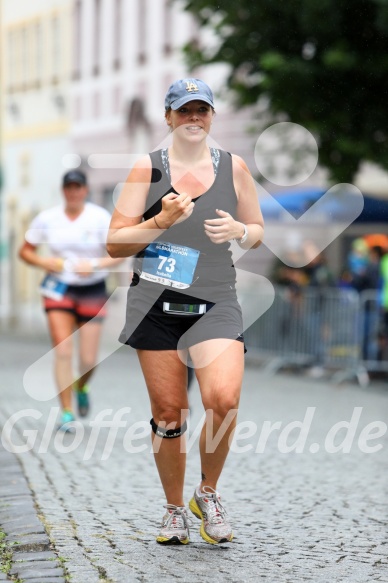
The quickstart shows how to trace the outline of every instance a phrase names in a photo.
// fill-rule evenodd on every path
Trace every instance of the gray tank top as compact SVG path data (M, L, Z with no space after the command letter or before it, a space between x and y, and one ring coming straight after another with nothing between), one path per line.
M215 211L221 209L229 213L236 218L237 198L233 182L232 157L228 152L221 150L215 150L216 154L212 154L213 166L215 170L215 180L209 189L199 197L193 199L195 206L192 214L189 218L165 231L154 241L161 241L176 245L186 246L199 251L199 256L192 285L185 292L189 298L195 297L195 290L218 287L233 290L236 276L230 249L230 242L219 244L213 244L204 232L204 219L219 218ZM165 151L160 150L150 153L152 165L152 172L151 183L147 200L147 209L143 216L145 220L157 215L162 209L161 199L169 192L176 192L171 184L165 157ZM161 299L165 301L185 301L182 293L166 287ZM135 264L133 285L137 285L142 268L142 260L145 250L137 254L137 260ZM151 283L148 285L160 285Z

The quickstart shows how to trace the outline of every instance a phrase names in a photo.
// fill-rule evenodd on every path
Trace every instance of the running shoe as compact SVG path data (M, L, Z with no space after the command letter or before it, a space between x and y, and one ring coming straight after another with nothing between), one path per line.
M89 389L88 385L84 385L84 386L81 390L77 388L76 384L76 390L78 410L79 417L86 417L89 412L90 408Z
M60 421L58 425L57 430L69 433L75 433L75 428L73 424L75 420L75 418L72 412L67 410L64 410L61 415Z
M233 538L232 528L227 519L227 515L226 511L221 503L221 499L219 493L209 486L205 486L201 494L197 487L192 498L189 503L189 508L194 515L201 520L200 534L205 541L211 544L216 544L230 542Z
M166 514L164 515L160 531L156 541L161 544L185 544L189 543L189 527L188 523L190 519L187 515L186 507L180 507L170 504L166 504L165 507L167 510Z

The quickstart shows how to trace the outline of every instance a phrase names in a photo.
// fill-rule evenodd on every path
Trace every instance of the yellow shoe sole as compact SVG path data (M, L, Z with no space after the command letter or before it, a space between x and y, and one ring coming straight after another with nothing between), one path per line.
M189 543L189 539L188 537L184 539L180 539L176 536L173 537L169 539L169 538L158 536L155 541L161 544L169 545L187 544Z
M204 525L204 521L202 513L199 507L196 502L194 496L189 503L189 508L196 517L201 520L200 535L207 543L217 545L217 544L231 542L233 538L233 534L232 533L230 539L222 539L220 542L212 538L205 532Z

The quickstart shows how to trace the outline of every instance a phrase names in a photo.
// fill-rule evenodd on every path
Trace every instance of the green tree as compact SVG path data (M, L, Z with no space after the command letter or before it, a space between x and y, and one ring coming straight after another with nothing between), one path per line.
M388 88L388 0L224 0L180 0L186 10L194 14L202 27L209 27L214 33L216 42L213 47L199 46L195 40L184 47L191 67L221 62L231 66L227 84L233 90L238 107L257 103L262 98L266 98L274 119L282 113L284 120L301 124L315 135L319 144L319 163L329 169L332 180L343 182L352 180L362 161L371 161L388 169L388 119L387 110Z

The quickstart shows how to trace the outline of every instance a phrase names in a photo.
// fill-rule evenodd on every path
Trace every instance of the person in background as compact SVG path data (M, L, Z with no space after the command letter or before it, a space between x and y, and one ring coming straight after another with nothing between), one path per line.
M375 245L370 248L368 254L368 261L365 268L362 280L361 290L377 290L380 288L381 280L381 261L384 255L384 250L381 246Z
M306 331L306 340L308 339L307 351L314 356L314 362L309 371L309 375L315 378L319 378L325 375L324 365L325 365L327 340L330 336L330 329L328 323L326 310L330 293L329 289L335 286L335 279L328 265L325 253L320 251L312 240L305 240L303 247L306 265L302 268L307 280L305 291L306 299L304 310L307 324Z
M369 248L367 242L362 238L357 238L352 243L350 251L347 259L348 267L352 277L352 287L357 291L361 291L363 288L364 277L368 263L368 254Z
M379 322L379 309L378 311L379 293L378 291L381 287L381 269L380 265L384 252L382 246L374 245L368 249L367 258L367 262L362 271L353 281L353 286L360 295L361 304L364 311L364 315L362 335L362 355L364 360L379 360L379 342L378 338Z
M206 140L214 117L213 95L209 86L199 79L181 79L172 84L165 97L165 119L172 132L172 145L142 158L131 171L112 217L107 247L111 257L136 256L133 280L128 293L126 324L119 340L136 349L149 394L152 414L151 425L155 460L166 499L166 510L156 541L161 544L187 544L189 540L188 517L183 498L186 460L185 437L188 410L187 357L192 359L206 416L200 439L201 477L188 506L201 523L200 534L210 544L229 542L233 539L232 527L217 488L235 427L244 370L244 348L242 315L236 293L236 275L231 250L231 241L235 240L243 249L258 248L263 236L263 221L254 182L245 162L239 157L208 145ZM214 446L212 440L223 426L220 438Z
M381 284L380 296L381 310L381 322L379 336L379 359L384 360L388 360L388 251L382 256L380 264ZM388 377L388 373L386 372L384 377Z
M105 209L87 201L88 189L86 175L80 170L70 170L63 176L62 187L64 204L42 211L33 219L19 253L20 258L28 264L43 269L46 273L40 289L55 356L54 373L62 411L58 429L65 431L73 431L71 423L75 420L73 409L73 388L76 396L79 416L86 416L89 411L90 403L88 382L95 370L102 324L106 313L105 304L107 300L106 278L110 269L122 261L107 257L105 243L111 216ZM74 347L72 335L75 330L79 330L79 370L77 376L73 369L73 353ZM47 244L49 253L46 257L38 252L40 244Z
M337 287L344 290L352 290L354 289L352 283L353 280L352 275L349 269L350 268L344 267L341 271L337 281Z
M320 289L335 286L335 279L331 271L328 266L326 255L318 250L313 243L306 241L304 248L307 263L303 269L306 279L306 285L311 287L320 288Z

